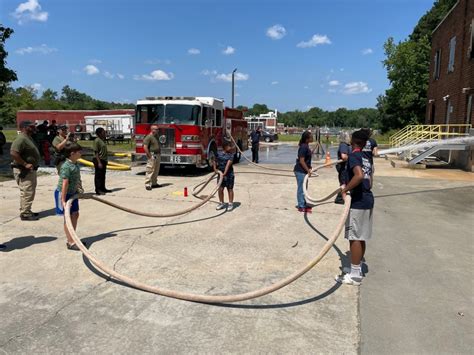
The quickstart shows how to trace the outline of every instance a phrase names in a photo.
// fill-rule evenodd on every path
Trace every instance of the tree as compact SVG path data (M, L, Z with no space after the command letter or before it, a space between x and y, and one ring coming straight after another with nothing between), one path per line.
M429 72L432 32L458 0L438 0L428 12L420 19L407 40L395 44L392 37L388 38L384 45L386 57L383 63L387 70L387 74L391 87L387 89L384 96L378 98L377 106L382 130L398 129L408 124L423 122L426 110L427 92L429 77Z
M5 93L7 88L10 83L17 80L17 76L14 71L6 67L7 62L6 61L6 57L8 56L8 52L6 52L4 45L6 41L14 31L10 28L4 27L0 23L0 98L2 98Z

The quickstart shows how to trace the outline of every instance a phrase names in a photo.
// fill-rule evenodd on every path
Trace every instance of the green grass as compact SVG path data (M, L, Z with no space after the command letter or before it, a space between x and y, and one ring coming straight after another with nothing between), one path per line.
M14 129L4 129L3 132L5 134L7 142L11 142L10 143L15 139L17 135L17 131Z
M278 141L283 142L298 142L301 137L301 135L292 134L282 135L284 134L279 134L278 137Z

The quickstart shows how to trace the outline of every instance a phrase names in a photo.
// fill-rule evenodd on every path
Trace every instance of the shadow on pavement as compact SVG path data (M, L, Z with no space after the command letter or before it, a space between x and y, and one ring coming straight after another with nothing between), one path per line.
M0 248L0 252L8 252L19 249L24 249L31 246L35 244L39 244L53 241L57 239L57 237L47 236L33 237L35 236L25 236L19 237L14 238L7 242L3 243L7 248Z

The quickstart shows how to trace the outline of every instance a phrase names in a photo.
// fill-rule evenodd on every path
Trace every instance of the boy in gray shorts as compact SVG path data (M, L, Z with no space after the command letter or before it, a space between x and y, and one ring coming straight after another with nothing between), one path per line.
M347 163L347 174L348 182L342 192L350 192L351 196L351 207L346 223L345 238L349 240L350 245L351 263L351 268L350 273L346 273L335 278L337 282L350 285L360 285L363 277L361 267L361 262L366 250L366 241L370 239L372 234L372 230L374 199L371 189L372 163L370 158L363 150L369 137L361 130L353 132L351 141L352 151L349 155Z

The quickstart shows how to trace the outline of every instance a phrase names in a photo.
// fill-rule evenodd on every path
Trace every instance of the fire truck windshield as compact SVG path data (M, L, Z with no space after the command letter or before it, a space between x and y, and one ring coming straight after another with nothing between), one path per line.
M199 105L171 104L159 104L157 105L138 105L137 109L136 122L139 123L162 124L177 124L198 125L201 108Z

